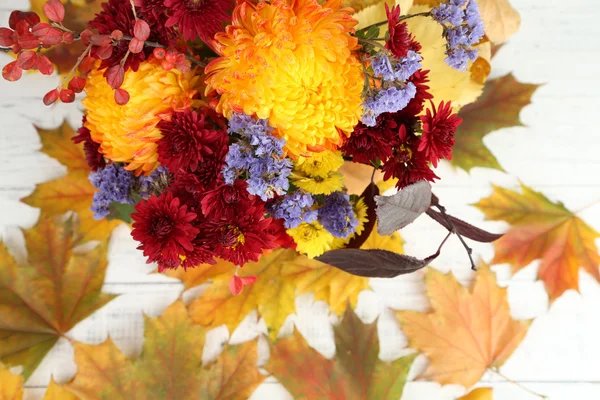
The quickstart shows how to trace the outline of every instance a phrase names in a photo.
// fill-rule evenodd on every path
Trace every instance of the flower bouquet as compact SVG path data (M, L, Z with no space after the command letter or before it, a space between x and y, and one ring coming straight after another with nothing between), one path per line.
M460 238L471 257L471 251L463 237L486 242L499 238L447 214L428 183L439 179L434 170L442 159L451 159L455 132L462 120L455 114L462 103L446 98L435 98L428 85L431 74L450 73L422 67L427 49L411 32L408 23L437 23L447 66L466 76L477 73L478 47L487 42L476 0L449 0L423 12L404 14L400 6L386 7L385 19L358 29L353 9L336 0L321 3L316 0L229 1L225 0L109 0L80 33L64 25L65 9L60 0L48 0L43 7L45 17L32 12L13 11L7 28L0 28L0 47L16 55L16 60L3 67L3 78L14 82L27 70L38 70L47 76L55 70L45 51L59 45L80 44L84 49L60 85L43 96L43 103L74 102L77 93L85 91L83 124L72 141L84 147L92 184L97 188L91 207L96 219L117 218L133 224L132 235L149 262L156 262L160 271L215 263L218 259L232 262L230 289L235 295L258 278L254 276L238 276L238 268L277 248L290 248L356 275L390 277L420 269L437 256L445 240L431 257L420 259L379 249L359 249L374 231L388 236L425 213ZM349 192L342 170L361 164L370 171L359 192ZM400 191L386 197L379 192L394 186Z

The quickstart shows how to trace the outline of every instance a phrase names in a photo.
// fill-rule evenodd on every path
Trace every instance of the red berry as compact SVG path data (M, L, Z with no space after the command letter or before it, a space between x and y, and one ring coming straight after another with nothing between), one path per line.
M4 79L13 82L11 81L16 81L20 79L22 75L22 68L17 65L17 61L13 61L3 67L2 71L2 75Z
M43 101L46 106L53 104L59 97L59 92L57 89L53 89L47 93L46 94L43 98Z
M158 59L163 59L165 56L166 52L164 48L160 48L156 47L158 48L154 48L153 53L154 56Z
M179 53L176 49L172 48L168 48L166 52L165 59L169 62L175 64L176 62L177 56Z
M174 64L166 60L163 60L161 63L162 68L166 71L169 71L174 68Z
M147 22L143 20L139 19L137 19L134 26L134 35L138 40L143 41L147 40L150 34L150 28Z
M88 29L85 29L80 35L82 42L85 46L89 45L92 36L94 35L92 31Z
M54 71L54 67L51 62L47 57L43 55L39 55L38 58L37 66L39 71L44 75L51 75Z
M116 103L120 105L124 105L128 103L130 97L129 93L125 90L121 88L120 88L116 90L115 89L114 98Z
M38 56L36 52L32 51L27 51L20 53L17 59L17 64L24 70L29 70L35 68L37 64L38 58Z
M87 73L91 70L94 65L95 61L95 59L89 56L86 56L82 61L79 66L78 69L82 74L86 74Z
M60 92L60 100L64 103L71 103L73 102L75 98L75 94L73 90L67 89L62 89Z
M83 90L86 84L86 80L83 78L78 76L74 76L70 81L68 85L68 88L72 90L76 93L81 93Z

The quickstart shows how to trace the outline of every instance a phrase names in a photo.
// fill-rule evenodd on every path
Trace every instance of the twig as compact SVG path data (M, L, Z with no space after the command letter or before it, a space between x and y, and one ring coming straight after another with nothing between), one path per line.
M539 393L538 393L511 379L506 376L499 371L499 368L495 367L492 367L488 369L495 373L505 380L506 381L517 386L523 390L529 393L542 399L547 399L548 397Z
M421 16L427 17L431 15L430 11L426 12L425 12L408 15L402 16L399 18L399 22L402 21L412 18L416 17ZM370 28L373 27L378 27L384 25L388 23L388 20L384 20L386 21L381 21L377 23L370 25L359 30L359 32L366 31Z
M149 41L145 41L144 46L156 48L162 48L167 49L168 47L163 45L159 43ZM186 55L186 57L189 61L198 66L203 68L206 67L206 64L200 61L189 55ZM122 40L129 40L129 41L133 39L133 37L127 36L123 36Z
M456 234L466 251L468 255L471 264L471 268L474 272L477 270L476 266L472 257L472 250L466 243L464 239L460 233L459 233L451 219L447 216L445 208L438 202L437 198L432 197L432 206L436 207L440 212L448 224L451 228L450 232Z

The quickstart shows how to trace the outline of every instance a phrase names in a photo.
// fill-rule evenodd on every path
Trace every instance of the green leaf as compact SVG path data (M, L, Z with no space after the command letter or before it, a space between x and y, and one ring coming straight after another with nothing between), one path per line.
M127 223L131 223L132 219L131 220L131 215L135 210L135 205L126 204L122 204L114 202L109 207L110 214L107 216L107 220L120 220Z

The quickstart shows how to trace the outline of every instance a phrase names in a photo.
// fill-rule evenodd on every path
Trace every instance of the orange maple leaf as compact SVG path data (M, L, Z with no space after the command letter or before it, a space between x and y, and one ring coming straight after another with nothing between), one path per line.
M21 200L29 205L43 209L41 214L51 217L61 215L68 211L74 211L79 215L80 225L83 241L98 240L104 241L108 239L112 230L120 223L119 221L95 220L90 209L95 189L88 179L90 170L86 162L83 146L74 144L71 140L75 133L65 121L62 126L54 130L48 130L38 129L43 146L42 151L51 157L55 158L67 167L67 176L37 185L33 194Z
M7 365L23 365L25 378L29 376L62 335L67 332L79 322L106 304L113 296L101 293L107 263L105 246L99 246L88 252L75 251L74 248L79 239L72 218L65 222L44 218L33 228L24 232L28 253L27 261L16 261L9 253L6 247L0 243L0 359Z
M409 339L409 346L425 354L429 359L429 366L421 377L439 382L441 384L460 384L468 388L477 383L488 368L496 368L504 363L524 338L530 324L530 321L515 321L511 319L507 299L506 289L497 286L494 273L485 265L478 269L475 282L471 290L464 287L450 274L445 275L433 269L429 269L426 276L427 295L430 300L433 311L426 313L403 311L397 313L402 329Z
M409 355L388 363L379 359L379 341L377 331L377 323L364 324L349 307L340 325L334 327L336 354L332 360L328 360L308 345L305 339L296 331L292 337L279 340L272 345L270 359L265 368L274 375L296 399L323 399L356 400L370 399L385 400L396 400L400 398L415 355Z
M200 399L223 400L247 399L264 379L257 367L257 354L256 341L248 342L238 346L227 346L216 362L207 367L202 367L202 355L205 333L202 327L192 324L183 303L177 302L172 305L158 318L146 318L145 342L141 355L134 363L122 355L110 339L100 345L88 345L80 343L75 344L75 358L78 368L78 372L73 381L65 386L83 400L100 399L120 400L177 399Z
M578 290L579 268L582 267L596 279L600 281L599 267L600 263L600 256L594 241L600 234L560 203L553 203L541 193L522 185L522 193L494 186L494 192L490 197L480 200L475 206L485 213L487 218L493 220L503 220L513 225L506 234L495 243L495 256L492 263L510 263L515 272L540 258L538 275L545 285L551 300L555 300L567 290L571 289Z

